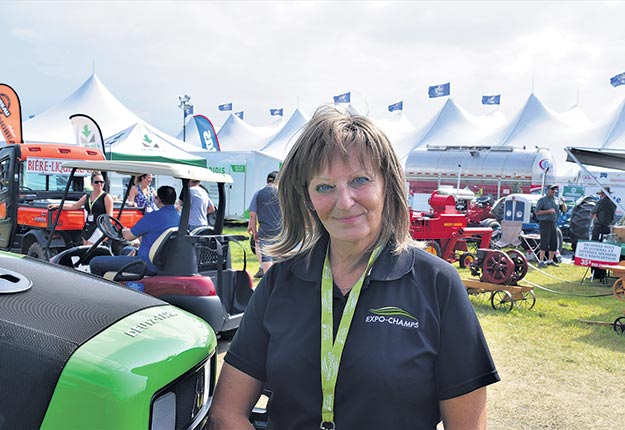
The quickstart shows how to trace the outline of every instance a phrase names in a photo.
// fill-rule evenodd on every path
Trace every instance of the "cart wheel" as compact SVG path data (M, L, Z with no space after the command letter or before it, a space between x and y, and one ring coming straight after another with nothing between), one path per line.
M513 309L514 303L511 293L505 290L497 290L492 293L490 300L492 308L496 310L509 312Z
M613 287L613 292L617 299L621 301L625 301L625 278L619 278L614 282Z
M520 298L515 299L515 305L519 308L526 309L528 310L533 308L535 304L536 300L535 293L531 290L526 291L522 291L520 294Z
M468 252L465 252L460 256L459 263L460 268L466 268L470 267L472 263L476 260L476 256L472 253Z
M519 251L515 249L507 250L507 254L511 259L514 263L514 269L513 280L516 281L523 279L527 273L528 269L528 265L527 260L523 254Z
M515 264L509 256L504 252L495 250L488 253L488 254L484 259L482 266L482 281L498 284L504 284L512 280L515 268Z
M613 326L614 331L620 334L621 334L625 333L625 317L619 317L614 321Z
M436 242L436 241L432 240L426 242L426 245L424 249L425 251L434 255L442 258L440 245Z

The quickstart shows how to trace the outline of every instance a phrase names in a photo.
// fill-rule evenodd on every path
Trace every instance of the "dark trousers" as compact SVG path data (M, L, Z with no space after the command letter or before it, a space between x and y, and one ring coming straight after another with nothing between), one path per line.
M555 223L552 221L546 221L544 220L539 222L540 244L540 250L545 252L550 251L557 251L557 232Z
M609 234L610 232L610 228L611 227L600 224L595 223L593 226L591 236L591 240L596 241L598 241L601 236L605 234Z

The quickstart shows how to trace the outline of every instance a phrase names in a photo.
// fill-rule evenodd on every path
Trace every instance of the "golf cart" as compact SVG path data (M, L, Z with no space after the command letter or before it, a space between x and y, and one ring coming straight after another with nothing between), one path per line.
M77 269L87 267L93 257L101 255L114 255L110 247L101 245L106 237L109 243L125 243L121 232L124 227L118 220L124 210L124 204L131 189L134 177L146 172L180 179L185 192L180 224L177 228L168 229L156 240L150 251L151 262L157 267L156 275L146 277L147 265L142 261L137 261L124 267L117 272L103 275L108 279L125 284L195 314L208 322L216 333L222 337L230 337L239 326L243 313L252 294L252 282L244 266L242 270L232 270L230 259L230 246L248 238L244 236L223 235L224 213L226 204L225 183L232 183L232 178L228 175L214 173L208 169L195 166L154 162L118 161L109 160L95 161L74 160L63 163L63 167L71 169L70 178L78 170L115 172L119 174L132 176L119 211L114 218L103 214L96 220L98 227L104 234L102 238L91 246L78 246L62 252L53 258L52 262ZM217 184L219 199L215 225L188 232L191 198L188 190L190 178Z

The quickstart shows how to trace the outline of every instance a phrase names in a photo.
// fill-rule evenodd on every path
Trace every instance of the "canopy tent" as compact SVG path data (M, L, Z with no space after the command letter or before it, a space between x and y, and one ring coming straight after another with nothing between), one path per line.
M186 164L198 166L202 167L206 167L206 162L204 158L184 151L177 146L185 143L163 133L143 122L138 122L133 125L105 140L106 156L109 159L119 160L152 161Z
M452 98L449 98L438 112L420 131L420 138L413 148L421 147L425 147L429 145L436 146L454 146L458 145L467 146L474 146L479 142L494 129L491 122L485 119L472 115L456 105Z
M60 103L52 107L28 120L24 121L23 125L25 142L60 143L75 144L75 134L69 119L71 115L80 113L88 115L96 121L100 127L103 137L108 137L142 120L115 98L94 73L73 93Z
M280 160L284 160L295 141L299 136L303 128L309 120L311 118L298 109L296 109L283 127L265 146L261 148L260 152Z
M230 114L228 118L217 133L221 149L221 151L258 151L268 143L280 130L284 124L284 119L280 118L268 126L260 127L253 126L247 123L236 115Z
M410 122L403 111L396 111L391 113L391 117L385 118L373 119L374 123L386 134L397 155L400 159L404 158L415 144L418 139L418 132L414 125Z

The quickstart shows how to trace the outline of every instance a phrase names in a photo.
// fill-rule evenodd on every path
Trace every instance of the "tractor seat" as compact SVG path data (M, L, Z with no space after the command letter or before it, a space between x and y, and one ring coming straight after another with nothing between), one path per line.
M202 226L196 228L190 232L190 234L196 236L200 236L213 235L214 231L214 227L212 226Z
M149 255L149 259L151 263L158 267L163 266L168 246L173 238L175 238L178 230L176 227L172 227L165 230L155 241L150 248Z

